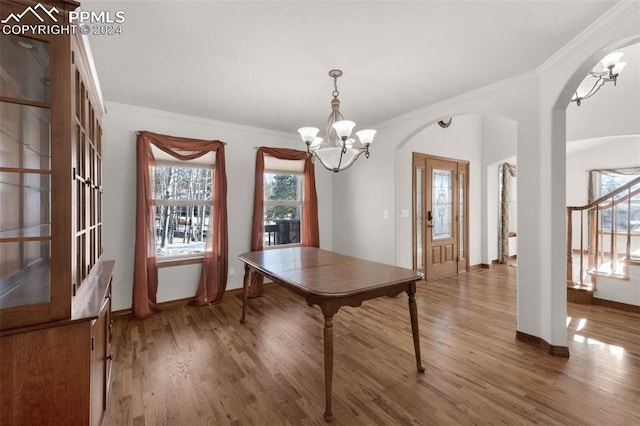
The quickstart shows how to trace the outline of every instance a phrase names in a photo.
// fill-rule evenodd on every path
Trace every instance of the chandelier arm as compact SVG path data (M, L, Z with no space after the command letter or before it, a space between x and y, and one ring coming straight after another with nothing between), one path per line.
M353 160L348 166L341 170L345 170L352 166L357 160L362 153L364 151L360 150L359 150L358 154L356 154L355 158Z
M589 90L586 95L582 97L578 96L578 93L576 89L575 95L576 93L576 98L575 103L576 101L577 106L580 106L582 100L587 99L591 97L596 93L597 93L602 86L604 86L605 81L603 80L602 75L597 74L595 73L591 73L594 77L598 76L598 78L593 85Z
M312 153L313 157L318 159L320 163L326 170L334 172L342 171L347 169L351 167L356 161L360 156L363 153L367 151L363 149L355 149L358 151L357 153L349 165L341 169L339 168L341 165L341 160L338 168L336 168L330 167L323 162L322 158L312 151Z
M340 156L337 167L332 171L336 172L336 173L340 171L340 167L342 163L343 156L345 152L345 151L344 147L340 152Z
M599 90L604 84L604 80L603 82L602 77L601 77L597 80L596 80L594 84L587 94L586 96L582 97L582 99L587 99L589 98L599 91ZM599 85L599 84L602 80L602 84Z

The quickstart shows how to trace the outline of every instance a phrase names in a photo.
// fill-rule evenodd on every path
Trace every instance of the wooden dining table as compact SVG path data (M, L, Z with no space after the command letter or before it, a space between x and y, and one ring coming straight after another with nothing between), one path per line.
M383 296L395 297L403 291L407 293L417 370L421 373L425 371L421 361L417 311L415 299L416 282L423 279L423 274L413 270L361 259L313 247L286 247L240 254L239 258L245 265L241 322L245 323L251 271L259 273L304 298L309 305L318 305L324 317L324 361L325 383L325 404L324 419L329 422L333 416L332 410L333 342L333 317L342 306L359 307L363 301Z

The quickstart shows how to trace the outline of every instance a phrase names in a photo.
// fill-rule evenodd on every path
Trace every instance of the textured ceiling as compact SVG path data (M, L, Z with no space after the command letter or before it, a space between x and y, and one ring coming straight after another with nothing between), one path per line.
M580 1L369 1L347 2L323 1L106 1L84 0L82 6L87 11L125 11L126 20L122 25L122 35L90 35L90 41L105 100L294 133L298 127L305 125L323 127L330 110L332 81L328 76L329 69L340 68L345 74L338 82L343 115L362 128L501 80L535 69L594 21L616 2L602 0Z

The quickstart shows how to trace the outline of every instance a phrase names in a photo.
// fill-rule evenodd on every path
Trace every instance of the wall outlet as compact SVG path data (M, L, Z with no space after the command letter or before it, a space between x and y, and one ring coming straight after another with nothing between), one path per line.
M402 209L401 212L401 216L404 218L408 218L409 216L409 210L407 209Z
M235 268L229 268L229 276L231 277L235 276Z
M384 209L383 213L383 217L384 219L388 219L389 217L389 213L388 209Z

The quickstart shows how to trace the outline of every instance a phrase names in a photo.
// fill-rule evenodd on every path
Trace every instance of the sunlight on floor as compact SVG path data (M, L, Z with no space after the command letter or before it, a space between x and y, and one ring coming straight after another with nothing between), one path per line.
M591 345L595 347L601 348L606 350L613 355L620 357L624 356L624 348L619 346L614 345L610 345L597 340L596 339L588 338L584 336L577 334L573 336L573 341L580 343L586 343L587 345Z
M576 331L581 331L579 330L583 329L586 324L587 321L586 318L581 318L578 325L576 329Z
M602 349L607 351L611 354L615 356L620 357L624 356L625 351L623 347L615 345L608 344L598 340L579 334L573 334L573 341L578 343L582 343L586 344L590 347ZM587 324L587 318L575 319L579 322L576 327L575 332L577 332L584 329ZM568 316L566 323L568 329L573 320L573 318ZM569 332L571 335L571 330Z

